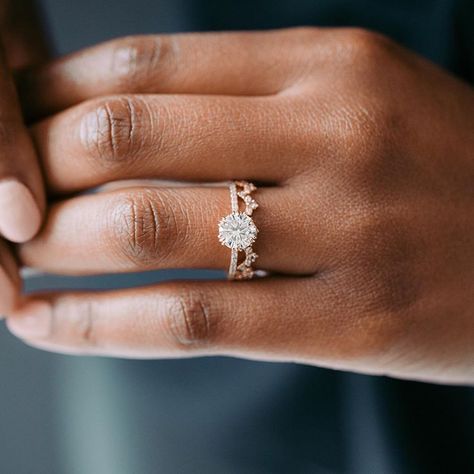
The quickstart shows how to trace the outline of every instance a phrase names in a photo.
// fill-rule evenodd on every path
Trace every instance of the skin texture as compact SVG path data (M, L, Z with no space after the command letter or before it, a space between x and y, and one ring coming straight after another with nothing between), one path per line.
M303 28L268 32L135 37L116 40L73 55L23 75L20 85L33 117L46 117L31 130L45 170L48 187L58 201L51 207L48 222L38 237L18 249L23 263L55 273L86 274L186 267L227 268L230 251L217 243L217 220L229 212L228 189L201 184L243 178L259 184L254 220L260 231L254 250L260 255L255 266L274 272L269 278L243 282L169 282L152 287L99 293L55 294L35 297L7 321L11 330L31 345L65 353L155 358L222 354L263 360L292 361L375 374L447 383L474 383L474 93L471 87L379 35L360 30ZM189 181L192 185L143 183L79 197L71 194L112 181L132 178Z
M41 173L31 139L25 126L12 75L21 68L34 65L45 59L47 52L46 46L32 2L28 0L0 0L0 209L0 235L13 242L24 242L33 237L39 230L45 206L45 200ZM20 289L20 280L16 263L8 244L4 239L0 239L0 315L10 311L19 303Z

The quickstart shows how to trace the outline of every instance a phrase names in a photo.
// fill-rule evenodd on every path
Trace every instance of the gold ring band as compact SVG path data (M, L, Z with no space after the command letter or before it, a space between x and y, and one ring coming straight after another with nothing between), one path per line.
M252 218L253 211L258 208L258 204L251 194L257 189L254 184L244 181L232 181L229 186L231 202L231 213L220 220L218 226L218 237L221 244L231 249L231 259L228 274L228 278L232 280L246 280L250 279L255 275L255 271L252 266L253 262L257 259L258 255L253 250L253 244L257 238L258 230ZM243 202L245 206L244 211L239 211L239 197ZM245 257L239 264L239 252L245 252Z

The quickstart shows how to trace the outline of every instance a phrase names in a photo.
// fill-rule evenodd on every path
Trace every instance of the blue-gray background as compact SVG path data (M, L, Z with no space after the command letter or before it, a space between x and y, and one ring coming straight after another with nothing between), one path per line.
M79 359L45 354L23 346L0 327L0 474L33 474L264 473L350 473L474 472L474 397L471 390L352 375L289 364L265 364L222 358L207 358L183 361L120 361L104 359ZM56 51L62 54L105 39L126 34L212 29L275 27L304 24L360 25L380 30L467 78L473 69L472 1L345 0L241 1L167 0L42 0L46 18ZM63 279L31 279L29 289L45 286L100 286L136 284L171 276L167 273L74 282Z

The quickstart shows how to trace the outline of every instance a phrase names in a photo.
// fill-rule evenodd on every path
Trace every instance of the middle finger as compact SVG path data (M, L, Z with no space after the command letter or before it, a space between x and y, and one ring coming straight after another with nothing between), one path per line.
M303 155L304 150L298 150L302 122L290 121L283 127L283 119L287 118L288 106L284 99L248 97L233 97L182 95L134 95L107 97L86 102L41 123L32 130L37 148L42 159L49 188L56 192L71 192L96 186L114 180L135 178L140 179L150 178L195 181L218 181L241 179L276 184L291 178L300 164L293 157Z

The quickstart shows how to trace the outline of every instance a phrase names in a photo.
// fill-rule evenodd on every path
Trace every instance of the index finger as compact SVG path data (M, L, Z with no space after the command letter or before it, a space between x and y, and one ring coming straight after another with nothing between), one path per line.
M29 115L35 117L47 115L95 97L107 95L133 93L192 94L261 96L277 94L295 82L308 69L305 58L308 44L312 44L314 37L303 30L288 29L275 31L191 33L167 35L147 35L127 37L109 41L28 70L18 76L18 86ZM293 55L281 54L285 49L292 49Z

